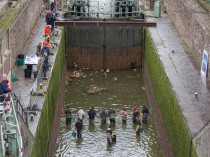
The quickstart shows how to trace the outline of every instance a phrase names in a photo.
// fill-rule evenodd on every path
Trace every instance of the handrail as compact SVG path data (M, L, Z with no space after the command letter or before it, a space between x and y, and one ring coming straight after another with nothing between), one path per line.
M16 133L20 136L17 136L17 141L19 148L19 156L22 156L23 143L21 134L18 122L16 113L14 105L12 105L12 111L14 115L15 119L17 125L16 125L18 132ZM14 104L13 101L12 97L10 98L12 102L12 104ZM10 124L10 125L15 126L15 125Z
M16 107L15 108L17 113L19 113L19 114L23 120L23 121L27 126L27 112L26 114L25 110L19 100L15 93L12 93L12 94L14 97L15 103L16 101L15 105Z

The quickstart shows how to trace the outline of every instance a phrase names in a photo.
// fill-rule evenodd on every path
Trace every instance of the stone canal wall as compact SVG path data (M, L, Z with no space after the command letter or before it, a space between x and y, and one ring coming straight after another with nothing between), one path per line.
M208 125L205 125L195 137L194 139L194 143L195 143L198 150L200 154L198 154L202 157L208 157L210 156L210 152L209 148L210 144L210 123L206 124Z
M145 42L145 50L144 57L146 65L150 78L151 82L157 101L158 106L160 110L162 118L163 118L164 125L167 131L169 139L170 144L171 143L174 154L174 156L179 157L188 157L186 156L196 157L198 156L194 145L192 141L192 138L189 130L183 116L178 103L175 95L172 89L169 81L162 64L156 49L150 36L150 32L146 31Z
M53 130L53 127L54 119L60 119L57 117L59 114L58 109L61 104L56 102L59 100L59 95L63 95L61 93L63 92L59 91L61 82L63 82L62 74L63 74L65 62L65 32L63 28L62 37L58 47L58 51L56 57L52 70L52 74L49 81L50 81L49 84L47 92L45 96L45 99L41 113L41 114L37 129L35 139L32 150L31 157L43 157L47 154L49 142L52 136L55 135L52 130ZM51 144L50 146L51 146L55 147L56 146ZM52 149L50 148L49 148L50 151Z
M10 46L11 62L12 66L14 66L16 62L16 58L18 54L22 54L23 48L28 45L27 44L28 39L31 34L34 27L37 21L40 16L42 9L43 4L43 0L29 0L20 8L20 12L17 16L15 21L10 25L9 30L9 42Z
M209 55L210 53L209 49L210 41L210 32L209 13L198 4L198 1L194 0L164 0L164 3L166 7L167 12L174 25L177 29L181 36L183 38L187 45L191 50L197 61L200 63L202 59L203 50L205 49L209 51ZM176 49L175 46L173 49L177 50ZM208 74L209 72L210 70L208 70Z

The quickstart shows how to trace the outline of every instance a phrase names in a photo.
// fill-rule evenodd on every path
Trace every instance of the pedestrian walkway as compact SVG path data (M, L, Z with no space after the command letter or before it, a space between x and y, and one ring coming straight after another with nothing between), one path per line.
M42 108L44 103L44 96L38 96L36 95L32 96L31 94L32 88L38 83L34 82L37 80L35 79L32 73L32 78L25 78L24 72L25 66L18 66L14 71L18 78L18 82L17 80L12 86L13 86L13 92L16 94L22 105L25 109L28 107L32 107L33 105L37 105L39 111L40 109L40 112ZM24 48L23 53L25 56L28 55L36 54L36 47L40 42L43 43L44 39L44 29L46 25L45 20L45 16L43 13L43 15L39 20L28 41L28 43L26 43L26 47ZM39 112L37 113L39 114L34 117L34 121L30 121L29 124L29 129L34 136L35 136L36 131L39 120L41 113ZM54 55L49 55L49 62L52 66L53 65L57 51L57 47L56 47L50 51L54 53ZM48 87L49 80L42 80L43 88L46 91ZM59 43L60 37L56 36L55 35L55 40L58 44ZM51 70L47 72L47 76L49 76L49 78L51 74ZM56 30L57 32L57 29L60 34L62 28L57 28Z
M209 108L210 100L210 94L207 85L208 83L202 75L201 77L199 66L194 62L189 50L188 50L174 27L171 22L168 16L165 14L160 18L151 18L148 20L152 21L157 22L157 28L149 28L153 40L156 47L166 73L168 77L172 87L174 91L187 124L192 135L195 135L210 119L210 106ZM198 94L198 98L195 97L195 92L199 93ZM173 48L174 54L172 51Z

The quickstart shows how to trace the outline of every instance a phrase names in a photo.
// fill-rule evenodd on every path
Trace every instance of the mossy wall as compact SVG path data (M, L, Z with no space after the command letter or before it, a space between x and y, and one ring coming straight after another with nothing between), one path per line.
M178 103L169 81L165 72L163 66L156 49L150 36L149 30L145 30L145 49L144 56L145 61L152 84L157 100L165 126L169 136L169 140L172 146L173 151L175 156L178 157L196 157L198 156L195 148L192 142L192 138L184 118L181 111Z
M57 105L56 106L59 93L59 88L62 74L64 66L65 60L65 37L64 33L65 31L63 30L62 36L58 49L57 55L54 64L47 92L45 96L45 100L43 106L36 133L35 139L32 150L31 157L43 157L46 155L48 148L48 144L51 132L52 125Z

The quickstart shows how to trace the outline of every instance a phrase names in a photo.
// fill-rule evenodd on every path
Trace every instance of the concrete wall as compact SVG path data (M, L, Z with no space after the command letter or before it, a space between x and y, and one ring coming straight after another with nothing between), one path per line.
M9 36L10 42L11 62L12 66L14 66L16 62L16 58L18 54L22 54L23 47L24 47L29 37L32 32L32 28L33 29L42 10L43 2L42 0L28 0L25 5L24 8L21 8L21 12L13 23L14 24L10 25L10 32Z
M197 60L197 61L201 62L203 51L205 49L209 50L210 40L210 29L209 31L210 25L210 20L209 15L205 9L204 9L198 4L196 0L164 0L164 3L166 7L167 12L171 19L181 36L184 40L189 48L190 48ZM210 55L210 50L209 53Z
M210 156L210 152L209 148L210 144L210 123L207 123L209 124L202 128L202 130L195 136L194 141L195 144L199 153L201 154L198 154L202 157L208 157Z

